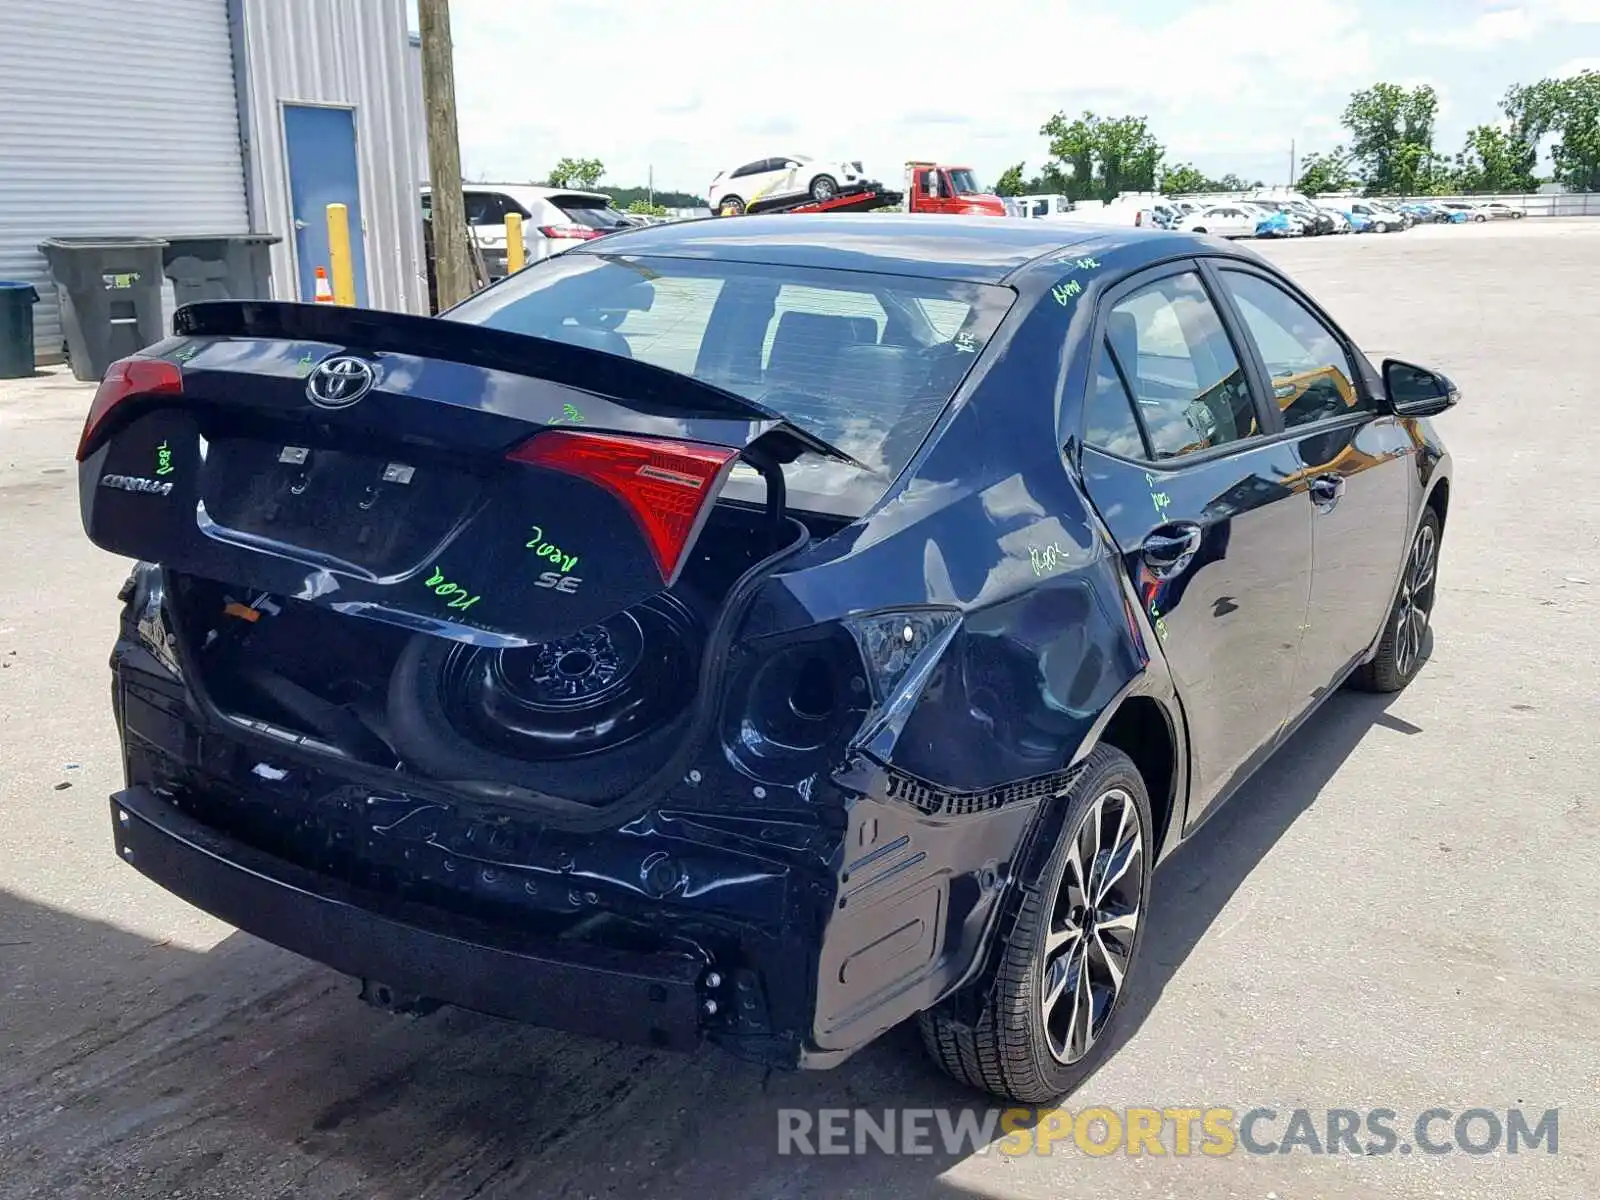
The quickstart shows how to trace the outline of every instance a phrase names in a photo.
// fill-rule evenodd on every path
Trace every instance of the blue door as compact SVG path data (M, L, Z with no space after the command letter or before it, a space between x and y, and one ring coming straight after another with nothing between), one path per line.
M357 305L367 305L367 285L354 114L352 109L287 104L283 107L286 152L301 300L312 301L315 295L315 267L322 266L333 280L327 231L326 205L336 202L347 205Z

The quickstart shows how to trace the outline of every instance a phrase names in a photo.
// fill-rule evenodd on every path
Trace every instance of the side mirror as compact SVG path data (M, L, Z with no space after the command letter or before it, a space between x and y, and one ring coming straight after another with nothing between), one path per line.
M1387 396L1394 411L1400 416L1425 417L1441 414L1459 401L1459 392L1453 383L1443 375L1416 365L1397 360L1388 359L1383 362L1381 370Z
M799 169L800 165L797 161L791 160L787 160L784 165L786 170L794 170Z

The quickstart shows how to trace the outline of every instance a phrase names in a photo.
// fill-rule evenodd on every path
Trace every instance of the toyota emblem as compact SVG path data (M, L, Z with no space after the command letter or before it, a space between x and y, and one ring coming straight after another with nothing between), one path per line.
M376 380L376 373L372 364L363 359L352 356L336 356L323 361L307 377L307 394L312 403L322 408L335 409L347 407L359 401L373 386Z

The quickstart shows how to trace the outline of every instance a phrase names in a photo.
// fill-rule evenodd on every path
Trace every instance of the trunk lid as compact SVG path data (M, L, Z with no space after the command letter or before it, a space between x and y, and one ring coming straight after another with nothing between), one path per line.
M848 462L850 457L743 398L673 372L597 350L454 322L349 308L280 303L212 302L179 310L175 338L146 350L181 382L168 392L129 394L87 431L80 464L80 504L87 536L108 551L263 592L288 595L336 609L479 644L514 646L571 634L669 587L689 554L735 454L787 461L807 451ZM662 522L672 523L675 559L662 560Z

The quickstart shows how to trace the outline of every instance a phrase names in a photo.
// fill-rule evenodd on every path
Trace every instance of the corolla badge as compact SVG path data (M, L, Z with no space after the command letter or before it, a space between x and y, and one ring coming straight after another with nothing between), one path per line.
M347 355L333 357L323 361L307 377L307 394L312 403L322 408L335 409L347 407L357 402L374 386L376 375L374 367L364 359Z
M173 489L173 482L120 474L104 474L100 481L100 486L142 494L169 495Z

